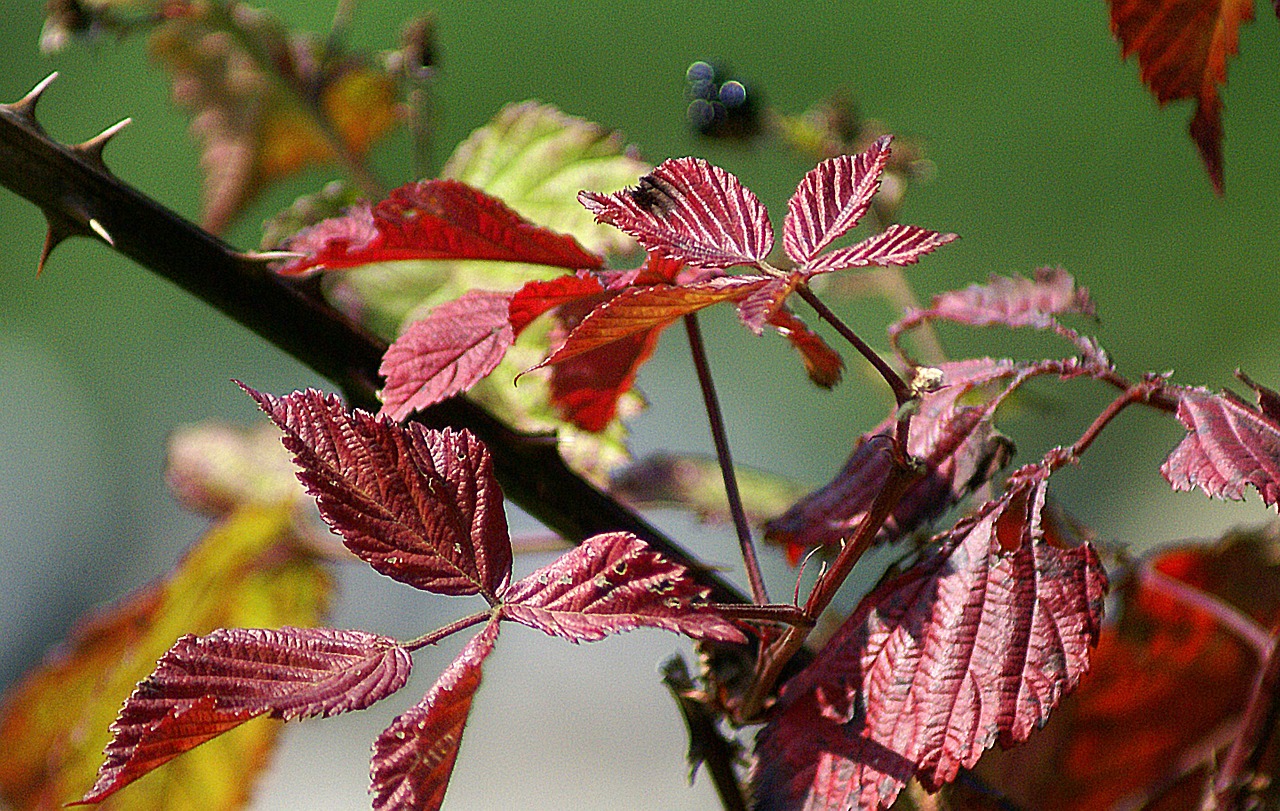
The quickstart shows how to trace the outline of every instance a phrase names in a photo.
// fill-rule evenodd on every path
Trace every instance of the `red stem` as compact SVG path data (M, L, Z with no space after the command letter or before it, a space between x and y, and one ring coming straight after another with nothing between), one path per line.
M737 534L753 600L756 605L768 604L769 600L751 534L751 530L742 501L732 460L725 427L709 366L704 343L695 313L684 315L684 321L694 363L710 425L713 440L725 487L729 508Z
M445 638L460 631L491 619L495 614L494 610L485 610L455 621L443 627L404 643L403 647L407 650L414 651L424 647L436 644Z
M868 345L831 310L816 295L806 284L800 284L796 289L799 294L815 311L819 316L833 327L871 363L890 386L899 408L915 396L907 383Z

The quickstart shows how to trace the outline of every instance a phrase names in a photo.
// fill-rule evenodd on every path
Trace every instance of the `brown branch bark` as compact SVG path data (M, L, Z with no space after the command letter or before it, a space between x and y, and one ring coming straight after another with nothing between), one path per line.
M50 139L37 124L33 114L37 94L14 104L0 105L0 184L40 207L51 225L46 251L68 236L97 236L142 266L172 281L332 381L351 405L377 411L378 368L386 345L356 326L340 313L267 270L263 263L240 252L115 177L100 159L104 138L69 147ZM630 531L667 557L691 569L712 591L712 601L728 603L749 602L741 592L635 513L573 472L561 459L553 437L534 436L515 431L488 412L464 398L454 398L419 413L415 419L431 427L453 426L470 430L490 447L496 475L507 497L561 535L576 541L606 531Z

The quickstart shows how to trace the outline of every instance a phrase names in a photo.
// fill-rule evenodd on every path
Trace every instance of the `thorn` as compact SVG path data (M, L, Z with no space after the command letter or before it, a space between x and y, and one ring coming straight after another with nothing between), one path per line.
M47 226L46 237L38 263L37 270L37 276L41 275L52 252L59 244L69 237L75 235L78 231L76 226L63 219L46 216Z
M29 124L39 129L39 126L35 118L35 108L42 95L51 83L59 76L56 70L35 86L31 91L18 101L13 103L0 105L23 119Z
M99 220L92 218L88 218L88 224L91 230L110 246L114 247L115 243L113 238Z
M131 123L132 118L126 118L93 137L82 143L71 147L76 152L89 161L105 171L109 171L103 159L103 150L107 143L124 128Z
M241 252L238 254L239 258L247 262L266 263L296 259L304 257L306 254L296 252L280 250L274 250L270 251L253 251Z

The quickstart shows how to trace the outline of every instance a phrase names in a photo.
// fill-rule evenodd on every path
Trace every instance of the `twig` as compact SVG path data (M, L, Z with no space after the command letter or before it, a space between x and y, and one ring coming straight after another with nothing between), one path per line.
M684 321L694 363L709 421L716 453L724 483L729 507L739 542L754 603L758 605L766 605L769 601L751 534L751 530L743 505L731 456L722 414L716 394L696 313L684 315Z

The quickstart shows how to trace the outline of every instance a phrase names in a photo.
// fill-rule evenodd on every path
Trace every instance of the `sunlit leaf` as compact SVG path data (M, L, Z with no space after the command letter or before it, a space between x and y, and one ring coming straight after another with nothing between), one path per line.
M759 200L730 173L701 159L681 158L666 161L640 180L637 187L608 195L586 190L578 198L595 216L598 222L611 224L634 237L648 250L703 268L725 268L735 265L757 265L765 259L773 246L774 238L767 212Z
M858 267L877 266L900 266L914 264L923 256L956 239L956 234L939 232L912 225L895 224L887 227L884 231L849 247L839 248L820 255L804 266L806 276Z
M151 39L151 54L173 74L175 101L193 111L192 131L203 144L202 163L205 172L204 223L211 231L221 231L264 186L311 165L338 161L337 145L358 160L400 120L393 78L354 56L325 61L318 40L288 32L277 18L239 3L228 9L220 4L190 6L155 30Z
M284 442L301 469L299 477L315 497L323 517L342 536L348 548L382 574L421 589L451 595L480 593L492 603L510 578L512 555L500 490L494 478L488 449L468 431L433 431L415 423L406 428L358 409L349 413L337 397L309 389L280 398L246 389L284 433Z
M1213 394L1202 388L1170 387L1167 391L1178 399L1177 416L1189 433L1174 450L1162 466L1161 471L1175 490L1188 490L1198 487L1213 498L1241 500L1247 485L1254 487L1268 506L1275 506L1280 499L1280 414L1275 411L1276 393L1245 379L1255 390L1259 406L1250 406L1231 391Z
M500 624L495 618L466 645L451 665L445 670L420 703L398 717L375 741L371 767L373 802L374 810L406 809L410 811L433 811L441 806L455 762L473 699L481 683L483 661L491 651L498 635Z
M110 735L108 729L125 699L176 639L186 633L204 634L223 626L275 627L318 623L326 610L331 583L323 568L294 541L291 503L249 504L238 507L192 548L170 576L83 620L59 649L6 693L0 708L0 740L5 740L5 756L0 759L0 796L15 809L55 808L78 799L92 785ZM237 808L245 804L275 742L278 726L254 721L157 770L154 774L103 804L103 808L173 810L197 807ZM235 773L236 780L210 778Z
M1056 324L1055 316L1069 313L1094 316L1095 310L1087 288L1077 287L1071 275L1060 268L1040 268L1030 280L1020 276L1006 277L992 274L985 285L974 284L964 289L942 293L934 297L930 307L909 311L904 318L890 327L890 335L896 335L933 319L945 320L970 326L984 326L1001 325L1012 328L1050 329Z
M359 631L286 627L279 629L219 629L204 638L188 634L177 641L131 695L111 727L112 735L98 779L81 802L97 803L161 765L255 717L265 715L285 720L331 715L363 709L401 688L408 678L412 662L408 652L391 639Z
M426 180L399 187L375 206L357 205L341 218L324 221L298 233L286 246L304 257L287 262L280 272L294 274L319 269L336 269L403 260L485 260L537 264L572 269L601 267L601 257L583 250L572 237L560 234L526 220L499 199L454 180Z
M529 220L574 237L588 250L597 253L629 252L635 245L615 229L600 225L577 202L577 192L584 189L600 192L614 191L634 182L652 167L635 157L618 134L583 119L570 116L549 105L527 102L505 106L491 121L458 146L441 171L442 177L459 180L498 197Z
M635 333L594 350L578 354L558 364L553 368L550 383L550 399L565 419L585 431L596 432L605 430L614 419L620 398L632 391L639 369L651 356L657 345L660 329L656 328L643 332Z
M1190 134L1199 151L1215 189L1221 194L1224 188L1220 86L1227 81L1227 60L1237 53L1240 25L1253 19L1253 0L1109 0L1112 32L1121 43L1123 57L1137 54L1142 79L1160 104L1183 99L1196 99L1196 111L1190 123Z
M891 154L889 135L877 140L867 151L854 155L841 155L824 161L808 172L789 201L784 226L784 246L789 257L800 265L807 263L832 242L856 226L866 212L880 184L880 177Z
M775 311L768 321L792 346L799 353L808 376L813 383L823 388L830 388L840 381L844 367L844 362L840 354L830 347L822 337L812 330L800 319L784 306Z
M1025 740L1088 669L1089 649L1099 633L1106 578L1090 545L1060 548L1044 504L1048 467L1028 467L1013 476L1008 492L944 535L939 550L870 593L809 667L785 685L778 709L758 739L755 781L762 808L887 808L912 776L932 791L952 780L998 740L1005 747Z
M709 591L690 576L684 567L671 563L630 533L617 532L593 536L552 563L515 583L502 594L502 617L575 642L596 641L610 634L645 627L661 628L694 638L732 642L746 642L744 634L705 605Z
M514 340L509 316L510 294L481 291L472 291L458 299L435 308L428 316L415 322L386 351L379 372L387 381L382 394L384 405L381 412L398 421L404 420L409 414L467 390L496 367Z

